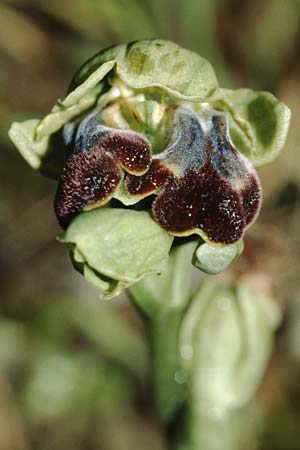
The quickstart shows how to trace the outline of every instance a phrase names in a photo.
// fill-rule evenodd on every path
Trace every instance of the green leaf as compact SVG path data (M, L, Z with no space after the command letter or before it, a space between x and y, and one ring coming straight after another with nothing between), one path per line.
M67 229L58 239L62 242L71 244L71 253L77 263L76 268L80 271L102 291L102 297L109 298L119 294L125 288L140 280L144 275L162 272L165 268L173 239L170 235L154 222L149 213L131 210L102 208L79 214L71 223Z
M242 252L244 247L242 239L236 243L231 245L221 246L217 245L213 245L206 243L201 243L195 251L193 257L192 262L195 267L208 274L214 275L219 273L226 269L231 263L237 259Z
M226 89L219 89L209 100L213 106L228 111L230 120L230 134L233 141L238 150L242 152L256 167L270 162L275 159L281 150L286 140L291 114L288 107L269 92L256 92L249 89L239 89L234 91Z

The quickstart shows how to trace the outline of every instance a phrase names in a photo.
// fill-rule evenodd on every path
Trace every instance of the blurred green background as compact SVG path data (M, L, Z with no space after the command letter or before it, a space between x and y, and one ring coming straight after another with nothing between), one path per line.
M213 65L223 87L246 87L272 91L292 109L291 129L284 151L274 163L259 170L264 192L264 203L258 226L249 235L244 256L223 276L231 278L245 273L262 289L270 290L283 309L284 319L276 337L276 347L265 378L253 403L255 412L249 419L250 440L244 450L300 450L300 301L299 252L300 143L300 1L293 0L1 0L0 5L0 228L1 232L0 275L1 296L0 311L0 450L166 450L165 430L157 422L151 403L149 364L144 325L136 312L124 296L110 301L100 301L96 292L73 270L64 247L54 240L59 231L52 206L56 183L31 170L22 159L7 138L10 121L42 116L49 110L57 98L63 98L74 70L95 52L109 45L150 37L167 38L206 57Z

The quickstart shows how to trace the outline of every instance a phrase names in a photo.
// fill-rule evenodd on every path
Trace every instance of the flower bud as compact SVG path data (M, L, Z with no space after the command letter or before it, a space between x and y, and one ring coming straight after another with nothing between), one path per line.
M205 282L193 299L183 322L180 341L180 350L182 361L182 365L188 377L189 394L197 412L216 420L222 419L231 411L241 407L251 398L261 380L272 349L274 331L280 320L280 311L276 304L268 297L254 295L241 284L235 290L221 285L213 285Z
M241 240L231 245L221 246L213 245L206 243L201 243L195 251L193 257L192 262L195 267L208 274L212 274L214 275L219 273L226 269L230 264L236 260L243 251L244 247L243 240Z

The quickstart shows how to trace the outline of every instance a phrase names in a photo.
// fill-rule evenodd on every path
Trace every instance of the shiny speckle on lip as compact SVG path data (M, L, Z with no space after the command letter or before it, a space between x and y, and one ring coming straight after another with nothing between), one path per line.
M123 169L129 173L136 175L141 175L147 172L150 166L151 160L151 148L149 142L142 136L131 131L123 130L125 131L115 130L105 134L102 144L105 149L113 154Z
M65 229L76 214L77 214L85 207L96 202L104 202L110 198L120 183L122 178L121 170L114 160L113 156L100 147L96 147L89 151L77 154L68 159L58 186L55 198L55 210L58 221L62 228Z
M148 195L152 193L158 194L152 205L153 214L156 221L169 232L175 235L189 235L197 232L208 241L224 244L230 244L237 241L241 238L246 227L250 225L255 218L259 210L261 193L258 177L253 167L233 146L228 135L226 119L225 115L216 111L207 112L205 119L184 108L178 108L175 114L174 132L169 146L162 154L154 156L149 171L140 178L129 174L126 178L125 185L130 195Z
M89 151L97 146L101 146L105 150L112 154L122 167L131 174L140 175L144 174L149 168L151 161L152 152L150 143L143 135L129 130L125 130L117 129L105 126L102 122L101 112L93 112L82 121L77 129L71 124L65 127L64 134L65 141L71 156Z
M168 179L173 179L174 175L172 171L163 165L162 161L159 159L153 159L149 169L143 176L129 176L126 178L125 185L128 192L133 195L149 195L157 190L161 187L165 185Z

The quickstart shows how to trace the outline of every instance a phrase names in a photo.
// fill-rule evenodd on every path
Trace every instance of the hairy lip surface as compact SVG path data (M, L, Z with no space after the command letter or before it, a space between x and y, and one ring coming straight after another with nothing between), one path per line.
M68 141L68 146L74 146L68 158L59 182L55 198L55 211L59 224L65 229L74 216L84 208L91 206L95 203L99 206L108 202L120 184L122 177L122 169L132 174L144 174L149 168L151 160L151 146L147 139L137 133L127 130L111 129L101 124L99 113L91 113L79 126L75 136L68 135L64 138ZM71 133L75 133L72 127Z

